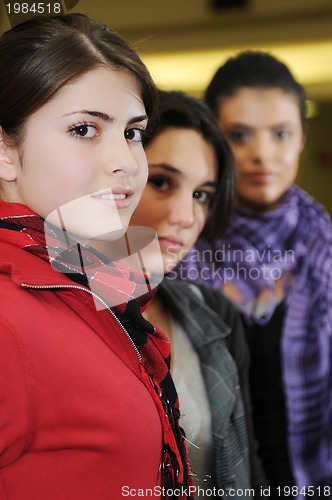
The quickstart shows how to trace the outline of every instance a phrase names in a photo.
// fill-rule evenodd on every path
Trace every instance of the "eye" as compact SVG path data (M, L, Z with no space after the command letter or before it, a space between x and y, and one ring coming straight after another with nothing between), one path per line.
M163 176L150 176L148 180L148 184L149 184L155 189L161 191L166 191L171 188L171 181Z
M249 134L247 131L238 129L240 130L235 130L229 131L228 130L227 135L230 140L231 141L235 143L242 143L249 139Z
M125 130L125 133L124 133L126 140L129 140L135 142L141 143L144 136L145 129L137 128L132 128Z
M291 136L291 132L288 130L284 129L281 129L274 131L274 137L279 141L283 141L289 139Z
M213 196L213 193L205 191L200 191L198 190L193 193L193 198L197 200L199 203L204 204L209 204Z
M95 125L86 123L80 123L74 125L69 128L69 133L76 138L81 139L90 139L94 138L97 134L97 130Z

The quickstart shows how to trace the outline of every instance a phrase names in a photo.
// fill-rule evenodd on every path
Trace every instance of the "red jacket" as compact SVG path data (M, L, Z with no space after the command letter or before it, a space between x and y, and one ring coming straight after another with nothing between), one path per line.
M147 488L161 485L159 470L162 438L160 421L156 407L140 376L138 358L126 334L108 310L97 311L89 289L74 283L66 276L53 270L49 264L38 257L16 247L0 243L0 500L117 500L126 497L131 487L138 495Z

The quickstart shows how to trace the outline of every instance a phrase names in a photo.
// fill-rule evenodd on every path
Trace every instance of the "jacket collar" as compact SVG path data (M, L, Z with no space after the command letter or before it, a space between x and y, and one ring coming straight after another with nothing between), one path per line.
M24 285L30 285L31 288L36 287L55 288L59 287L61 293L61 288L78 288L82 290L81 295L66 293L65 298L66 303L76 312L80 315L81 319L87 323L96 333L129 367L141 380L138 358L115 317L106 310L102 310L95 314L95 306L89 288L82 285L76 285L68 276L53 269L51 265L46 261L30 253L15 246L4 243L0 243L0 274L9 276L13 283L19 287L26 288ZM109 335L112 329L118 332L114 335Z
M18 287L25 283L36 286L41 286L46 285L53 286L68 285L73 283L68 276L53 269L51 265L46 261L32 254L13 245L2 242L0 245L0 272L4 274L10 275L12 280Z
M200 350L204 346L224 339L230 334L231 330L215 312L206 304L202 294L197 286L193 284L178 280L172 280L166 277L159 286L158 292L163 299L170 307L176 318L187 333L194 345L196 349ZM213 321L210 320L213 315Z

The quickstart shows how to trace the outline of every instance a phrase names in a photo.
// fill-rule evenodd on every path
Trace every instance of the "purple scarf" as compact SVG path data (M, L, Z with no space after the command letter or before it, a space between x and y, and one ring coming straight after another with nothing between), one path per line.
M199 240L192 250L176 268L177 277L197 282L221 289L225 283L235 282L242 298L242 307L248 323L267 323L273 314L277 305L275 293L275 280L283 277L287 297L293 288L297 288L297 282L302 283L306 276L308 260L308 233L314 222L327 235L332 229L326 211L311 199L310 195L293 185L284 196L281 203L275 210L261 213L242 207L236 208L232 219L222 238L210 244L203 240ZM268 313L262 317L255 314L250 305L257 297L262 290L269 290L270 304ZM314 254L309 257L315 262L317 258ZM296 281L292 288L290 276Z
M286 399L288 422L288 440L293 472L298 486L332 483L332 389L331 384L332 372L332 226L326 211L300 188L293 186L286 193L277 209L263 214L238 207L224 236L210 245L201 240L177 268L177 277L197 281L220 289L227 282L233 281L243 297L242 305L246 321L253 323L267 323L276 309L277 302L274 292L274 280L282 276L286 286L285 293L286 310L281 342L284 390ZM265 317L259 319L248 305L261 290L270 290L270 308Z

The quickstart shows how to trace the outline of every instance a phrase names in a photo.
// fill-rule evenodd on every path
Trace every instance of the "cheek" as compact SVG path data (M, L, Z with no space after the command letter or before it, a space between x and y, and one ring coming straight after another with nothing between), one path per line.
M245 144L240 144L230 143L231 150L236 161L239 161L244 159L247 155L247 148Z
M136 155L136 159L138 168L138 172L137 183L142 190L142 193L147 183L148 177L148 166L146 156L144 150L142 150L139 155L138 159Z
M141 143L136 143L131 146L131 152L136 161L137 165L141 168L147 169L148 162L147 161L146 153Z
M284 173L283 177L285 181L293 181L297 175L299 164L300 150L296 150L292 149L285 151L281 159L280 163L282 163L284 171Z
M284 157L284 163L287 167L292 169L293 170L297 169L299 162L300 154L300 150L298 149L293 149L293 148L286 151L285 150Z
M153 196L150 196L150 191L149 186L147 186L139 202L137 207L134 212L131 220L131 224L136 225L146 226L155 229L155 224L158 217L157 216L158 213L156 209L156 205L153 200Z
M203 205L198 205L195 209L195 222L193 226L192 227L192 239L193 241L192 243L193 245L198 238L204 227L206 223L208 213L208 209L207 206Z
M32 148L29 148L29 153L26 157L26 162L30 169L33 170L35 175L38 175L46 181L47 181L52 191L57 185L58 195L63 190L73 190L74 186L90 182L92 177L92 169L88 167L95 164L95 158L90 158L82 148L83 152L78 152L67 148L65 143L61 146L54 141L50 142L46 142L43 144L39 144ZM38 155L36 158L36 151L38 151Z

